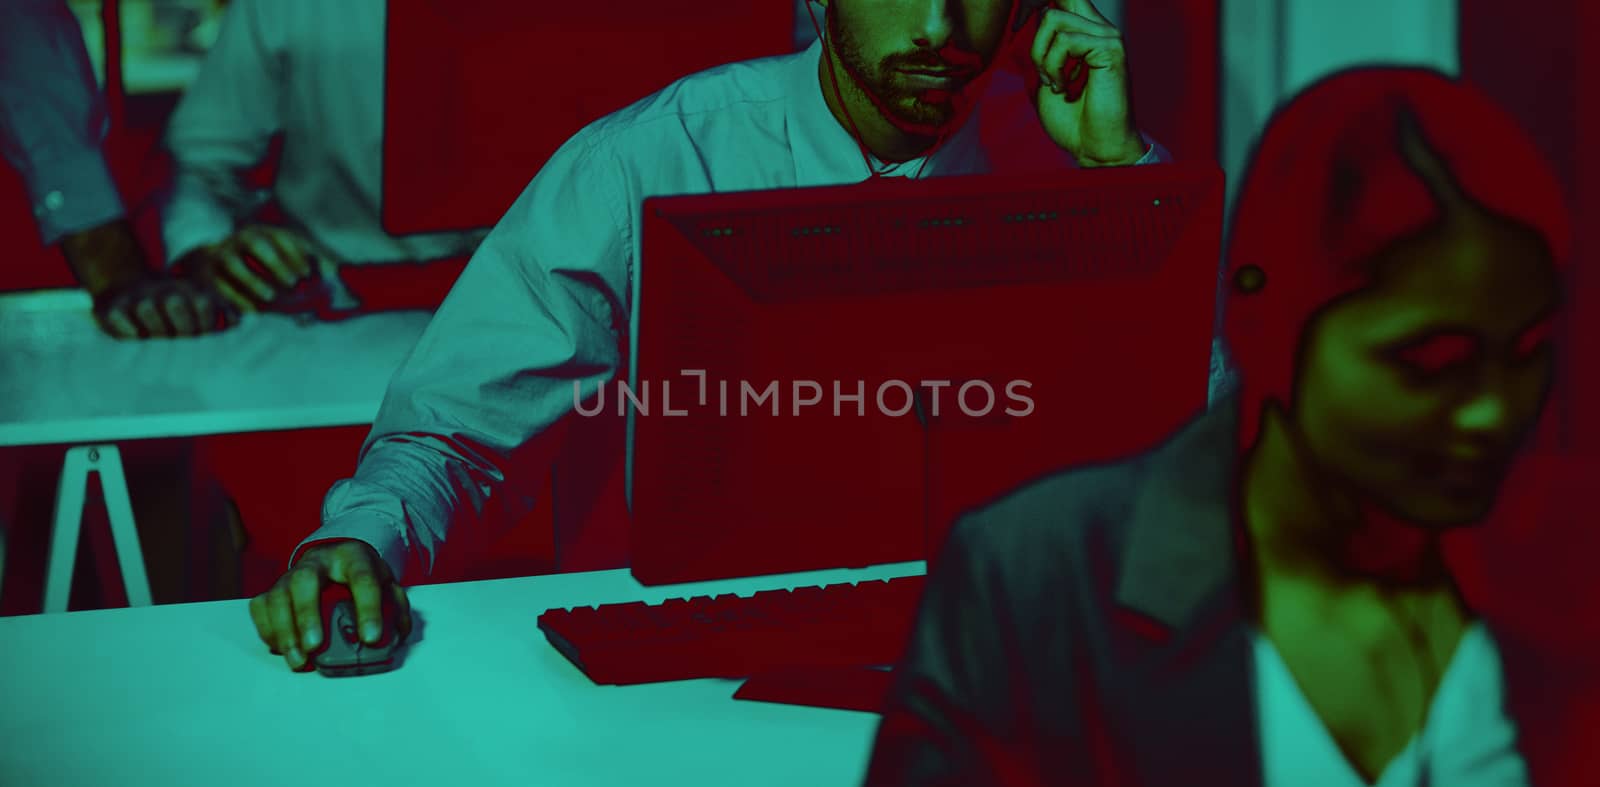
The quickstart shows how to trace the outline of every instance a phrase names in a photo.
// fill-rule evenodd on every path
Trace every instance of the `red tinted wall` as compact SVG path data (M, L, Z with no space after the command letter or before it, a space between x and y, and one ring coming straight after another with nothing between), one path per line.
M153 261L160 259L159 228L156 213L148 207L167 170L165 163L157 154L159 139L177 96L153 96L130 99L127 104L126 128L113 131L106 142L105 151L126 203L135 219L141 239ZM19 174L6 162L0 159L0 245L0 291L77 286L73 276L57 248L43 246L33 219L32 209Z
M1600 596L1593 591L1594 562L1600 553L1600 528L1594 527L1593 487L1600 469L1600 411L1594 405L1600 392L1594 348L1600 336L1600 273L1596 268L1597 212L1594 108L1578 97L1595 95L1596 60L1592 43L1599 32L1600 5L1590 0L1543 0L1532 7L1513 8L1492 0L1460 0L1462 74L1511 111L1532 133L1557 170L1573 209L1575 236L1570 306L1568 375L1556 398L1560 431L1542 445L1562 466L1542 473L1546 496L1536 516L1522 517L1484 538L1478 560L1485 597L1550 649L1551 668L1564 690L1545 704L1543 726L1553 734L1529 741L1529 748L1552 766L1550 784L1600 784L1600 758L1593 757L1586 740L1600 724L1600 684L1593 666L1600 655Z
M1128 50L1137 120L1142 128L1166 146L1176 157L1186 160L1216 160L1220 157L1219 144L1220 82L1220 0L1125 0L1123 31Z
M1576 346L1592 345L1596 335L1595 280L1592 262L1594 239L1593 205L1582 202L1578 145L1579 19L1580 5L1592 17L1594 3L1583 0L1542 0L1537 13L1511 13L1506 5L1489 0L1460 0L1461 75L1489 93L1530 131L1555 168L1575 212L1577 264L1573 265L1572 322L1566 330L1590 337L1590 341L1579 340ZM1557 409L1559 435L1545 441L1547 448L1563 450L1600 445L1593 413L1581 413L1574 403L1594 398L1594 368L1577 355L1569 367L1573 377L1559 389L1553 404ZM1520 42L1509 50L1508 42Z

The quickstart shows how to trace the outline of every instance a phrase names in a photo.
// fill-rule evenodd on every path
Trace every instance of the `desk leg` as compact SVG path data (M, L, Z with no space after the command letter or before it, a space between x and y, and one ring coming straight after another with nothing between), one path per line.
M119 451L112 445L74 447L67 452L59 484L49 556L43 612L67 612L89 477L92 473L99 472L109 522L130 607L151 605L151 595Z
M88 479L88 457L82 447L74 447L67 452L59 479L48 559L43 613L66 612L74 571Z
M23 510L22 501L18 499L18 492L22 487L21 480L25 465L24 456L29 449L18 447L0 448L0 612L7 608L3 605L4 597L10 531L15 528L17 513Z
M99 447L101 458L99 469L103 495L121 572L130 606L152 606L152 595L119 450L114 444ZM90 448L90 457L93 462L95 449Z
M7 556L7 550L8 524L3 515L0 515L0 592L3 592L5 571Z

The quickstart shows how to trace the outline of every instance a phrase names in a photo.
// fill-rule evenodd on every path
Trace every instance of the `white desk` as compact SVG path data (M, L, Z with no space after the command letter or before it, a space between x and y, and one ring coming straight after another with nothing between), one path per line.
M597 687L549 645L535 623L546 608L754 590L921 574L921 563L643 589L625 570L416 587L410 593L422 624L399 669L379 675L336 679L292 672L257 639L243 600L0 618L0 784L64 787L260 787L290 785L548 785L828 787L861 783L878 717L870 714L733 700L736 681L702 680L627 687Z
M251 315L229 332L177 340L117 341L102 334L92 320L88 295L78 289L0 294L0 448L55 444L70 445L58 492L44 610L65 611L88 476L99 472L130 603L148 605L150 596L115 441L367 424L374 420L390 379L425 327L431 314L419 311L369 315L334 323L307 322L286 315Z

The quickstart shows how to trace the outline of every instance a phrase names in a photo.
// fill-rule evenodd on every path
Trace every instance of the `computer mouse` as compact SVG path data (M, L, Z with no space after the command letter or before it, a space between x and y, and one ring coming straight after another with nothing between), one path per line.
M318 673L328 677L360 676L385 672L397 667L400 648L404 643L393 626L399 612L393 601L386 598L383 606L384 630L378 644L368 645L360 639L352 595L345 585L331 584L321 595L321 611L324 633L322 647L310 655Z

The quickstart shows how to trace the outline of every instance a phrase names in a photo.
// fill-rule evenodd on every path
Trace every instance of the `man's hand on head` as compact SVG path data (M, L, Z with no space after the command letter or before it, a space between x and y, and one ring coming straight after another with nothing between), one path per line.
M1134 165L1148 150L1133 117L1126 56L1120 31L1088 0L1054 0L1042 13L1030 54L1042 80L1034 101L1045 130L1052 140L1085 167Z
M185 276L202 286L217 293L238 312L259 311L313 275L315 268L315 255L309 242L292 230L262 225L247 225L220 242L198 248L184 256L178 264Z

